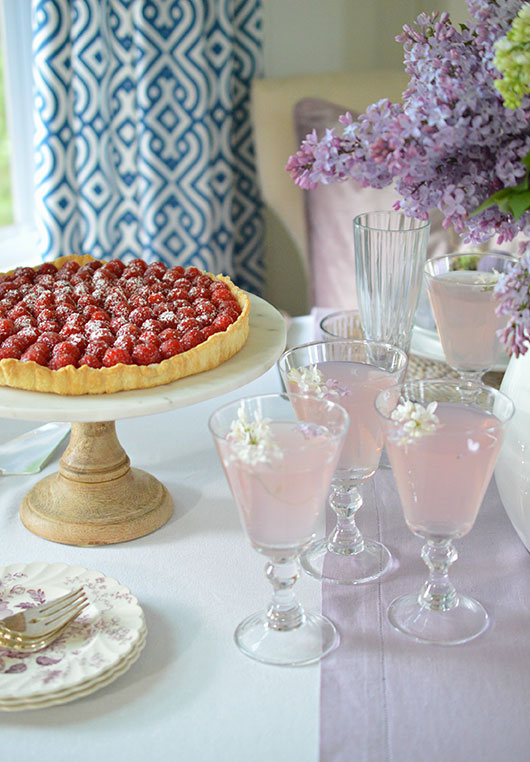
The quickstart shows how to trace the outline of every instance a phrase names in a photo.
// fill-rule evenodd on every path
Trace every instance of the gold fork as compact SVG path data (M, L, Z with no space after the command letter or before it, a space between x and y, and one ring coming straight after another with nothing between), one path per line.
M33 652L44 648L58 638L82 612L89 604L83 589L79 589L51 602L34 607L0 620L0 646L14 651Z

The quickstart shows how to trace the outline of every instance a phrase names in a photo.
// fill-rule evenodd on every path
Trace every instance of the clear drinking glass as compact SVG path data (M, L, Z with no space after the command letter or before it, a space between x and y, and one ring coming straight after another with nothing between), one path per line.
M349 339L364 339L361 325L359 312L356 310L344 310L325 315L319 323L321 341L338 338Z
M389 620L395 628L418 641L449 645L467 642L481 634L488 627L489 617L482 605L473 599L457 593L448 576L449 567L458 557L452 541L467 534L473 525L492 474L497 456L503 440L505 426L513 414L514 406L510 399L500 392L477 382L443 379L411 381L383 391L377 398L376 407L384 427L386 444L407 526L412 532L425 540L421 555L429 570L429 576L419 592L403 595L392 602L388 611Z
M359 214L353 221L357 296L362 329L366 339L385 342L397 346L407 352L410 347L412 327L421 289L423 269L429 236L430 223L406 216L401 212L382 211Z
M363 503L359 487L372 478L378 467L383 441L382 428L374 407L375 398L381 390L402 380L407 366L407 356L402 350L387 344L358 340L332 340L301 345L285 352L278 362L285 387L289 393L305 395L306 405L311 405L317 398L335 400L346 409L350 417L350 426L333 480L330 504L336 515L336 525L330 535L311 544L301 557L302 566L312 577L342 584L357 584L371 581L383 575L391 563L391 555L387 548L377 541L363 538L355 522L355 515Z
M424 270L428 294L446 361L463 378L470 380L480 380L481 376L501 360L504 350L495 332L506 324L506 316L497 316L494 311L498 303L493 291L499 273L504 272L508 266L517 261L517 257L507 254L486 252L479 254L469 254L455 253L434 257L425 263Z
M347 413L339 404L325 399L314 400L310 408L305 407L305 399L283 393L244 398L219 408L210 418L209 425L225 473L239 511L242 524L253 547L268 558L266 575L275 590L269 608L247 617L236 629L235 640L241 651L251 658L270 664L292 666L317 662L339 644L338 632L332 622L320 614L306 612L294 597L293 586L300 575L299 554L314 538L349 423Z

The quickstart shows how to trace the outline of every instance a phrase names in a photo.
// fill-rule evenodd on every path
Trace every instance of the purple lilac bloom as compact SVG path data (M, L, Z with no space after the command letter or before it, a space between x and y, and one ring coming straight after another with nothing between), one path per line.
M498 315L506 315L508 319L505 327L498 332L499 337L506 345L508 352L516 357L523 355L528 351L530 339L530 242L525 242L521 248L522 255L517 262L510 266L505 273L501 273L493 291L500 301L496 311Z
M500 94L492 84L499 75L493 64L495 41L506 34L524 0L467 0L473 23L457 31L447 13L420 14L414 27L407 25L397 39L404 45L404 63L411 80L400 104L394 104L385 99L373 104L355 122L348 113L341 118L344 133L339 136L329 129L320 140L314 132L306 138L295 155L290 157L287 167L296 183L307 190L321 183L341 182L353 178L365 186L380 188L393 183L401 197L395 206L410 216L425 219L431 209L438 208L443 214L445 227L453 226L466 242L478 243L496 236L499 242L511 240L520 232L530 235L530 209L517 220L493 205L475 216L471 213L494 192L519 183L526 171L520 160L530 152L530 96L525 96L517 110L505 108Z

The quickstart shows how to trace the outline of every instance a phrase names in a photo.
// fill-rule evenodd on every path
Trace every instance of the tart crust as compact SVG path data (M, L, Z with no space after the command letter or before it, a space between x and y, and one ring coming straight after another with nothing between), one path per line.
M166 384L188 376L215 368L237 353L243 346L248 338L249 328L250 298L234 284L228 276L216 275L205 272L210 278L226 283L242 309L236 321L224 331L213 334L207 340L188 350L158 363L145 366L118 364L112 367L96 369L85 365L78 368L66 366L54 371L33 361L25 362L10 358L0 359L0 386L7 386L20 389L66 395L105 394L128 390L143 389ZM51 262L58 270L64 262L75 260L81 266L95 259L89 255L67 255Z

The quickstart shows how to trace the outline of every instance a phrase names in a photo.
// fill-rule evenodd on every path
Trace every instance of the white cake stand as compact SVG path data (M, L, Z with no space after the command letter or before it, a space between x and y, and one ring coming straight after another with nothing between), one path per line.
M140 537L157 529L167 521L173 512L173 502L166 488L149 473L130 467L129 458L117 439L115 420L159 413L199 402L231 391L260 376L272 366L285 347L286 335L285 321L276 309L259 297L251 296L250 330L247 342L235 356L215 369L165 385L148 389L103 395L64 396L0 387L0 417L45 421L71 421L70 443L60 461L58 472L41 480L25 496L20 511L22 521L29 530L48 540L75 545L97 545L121 542Z

